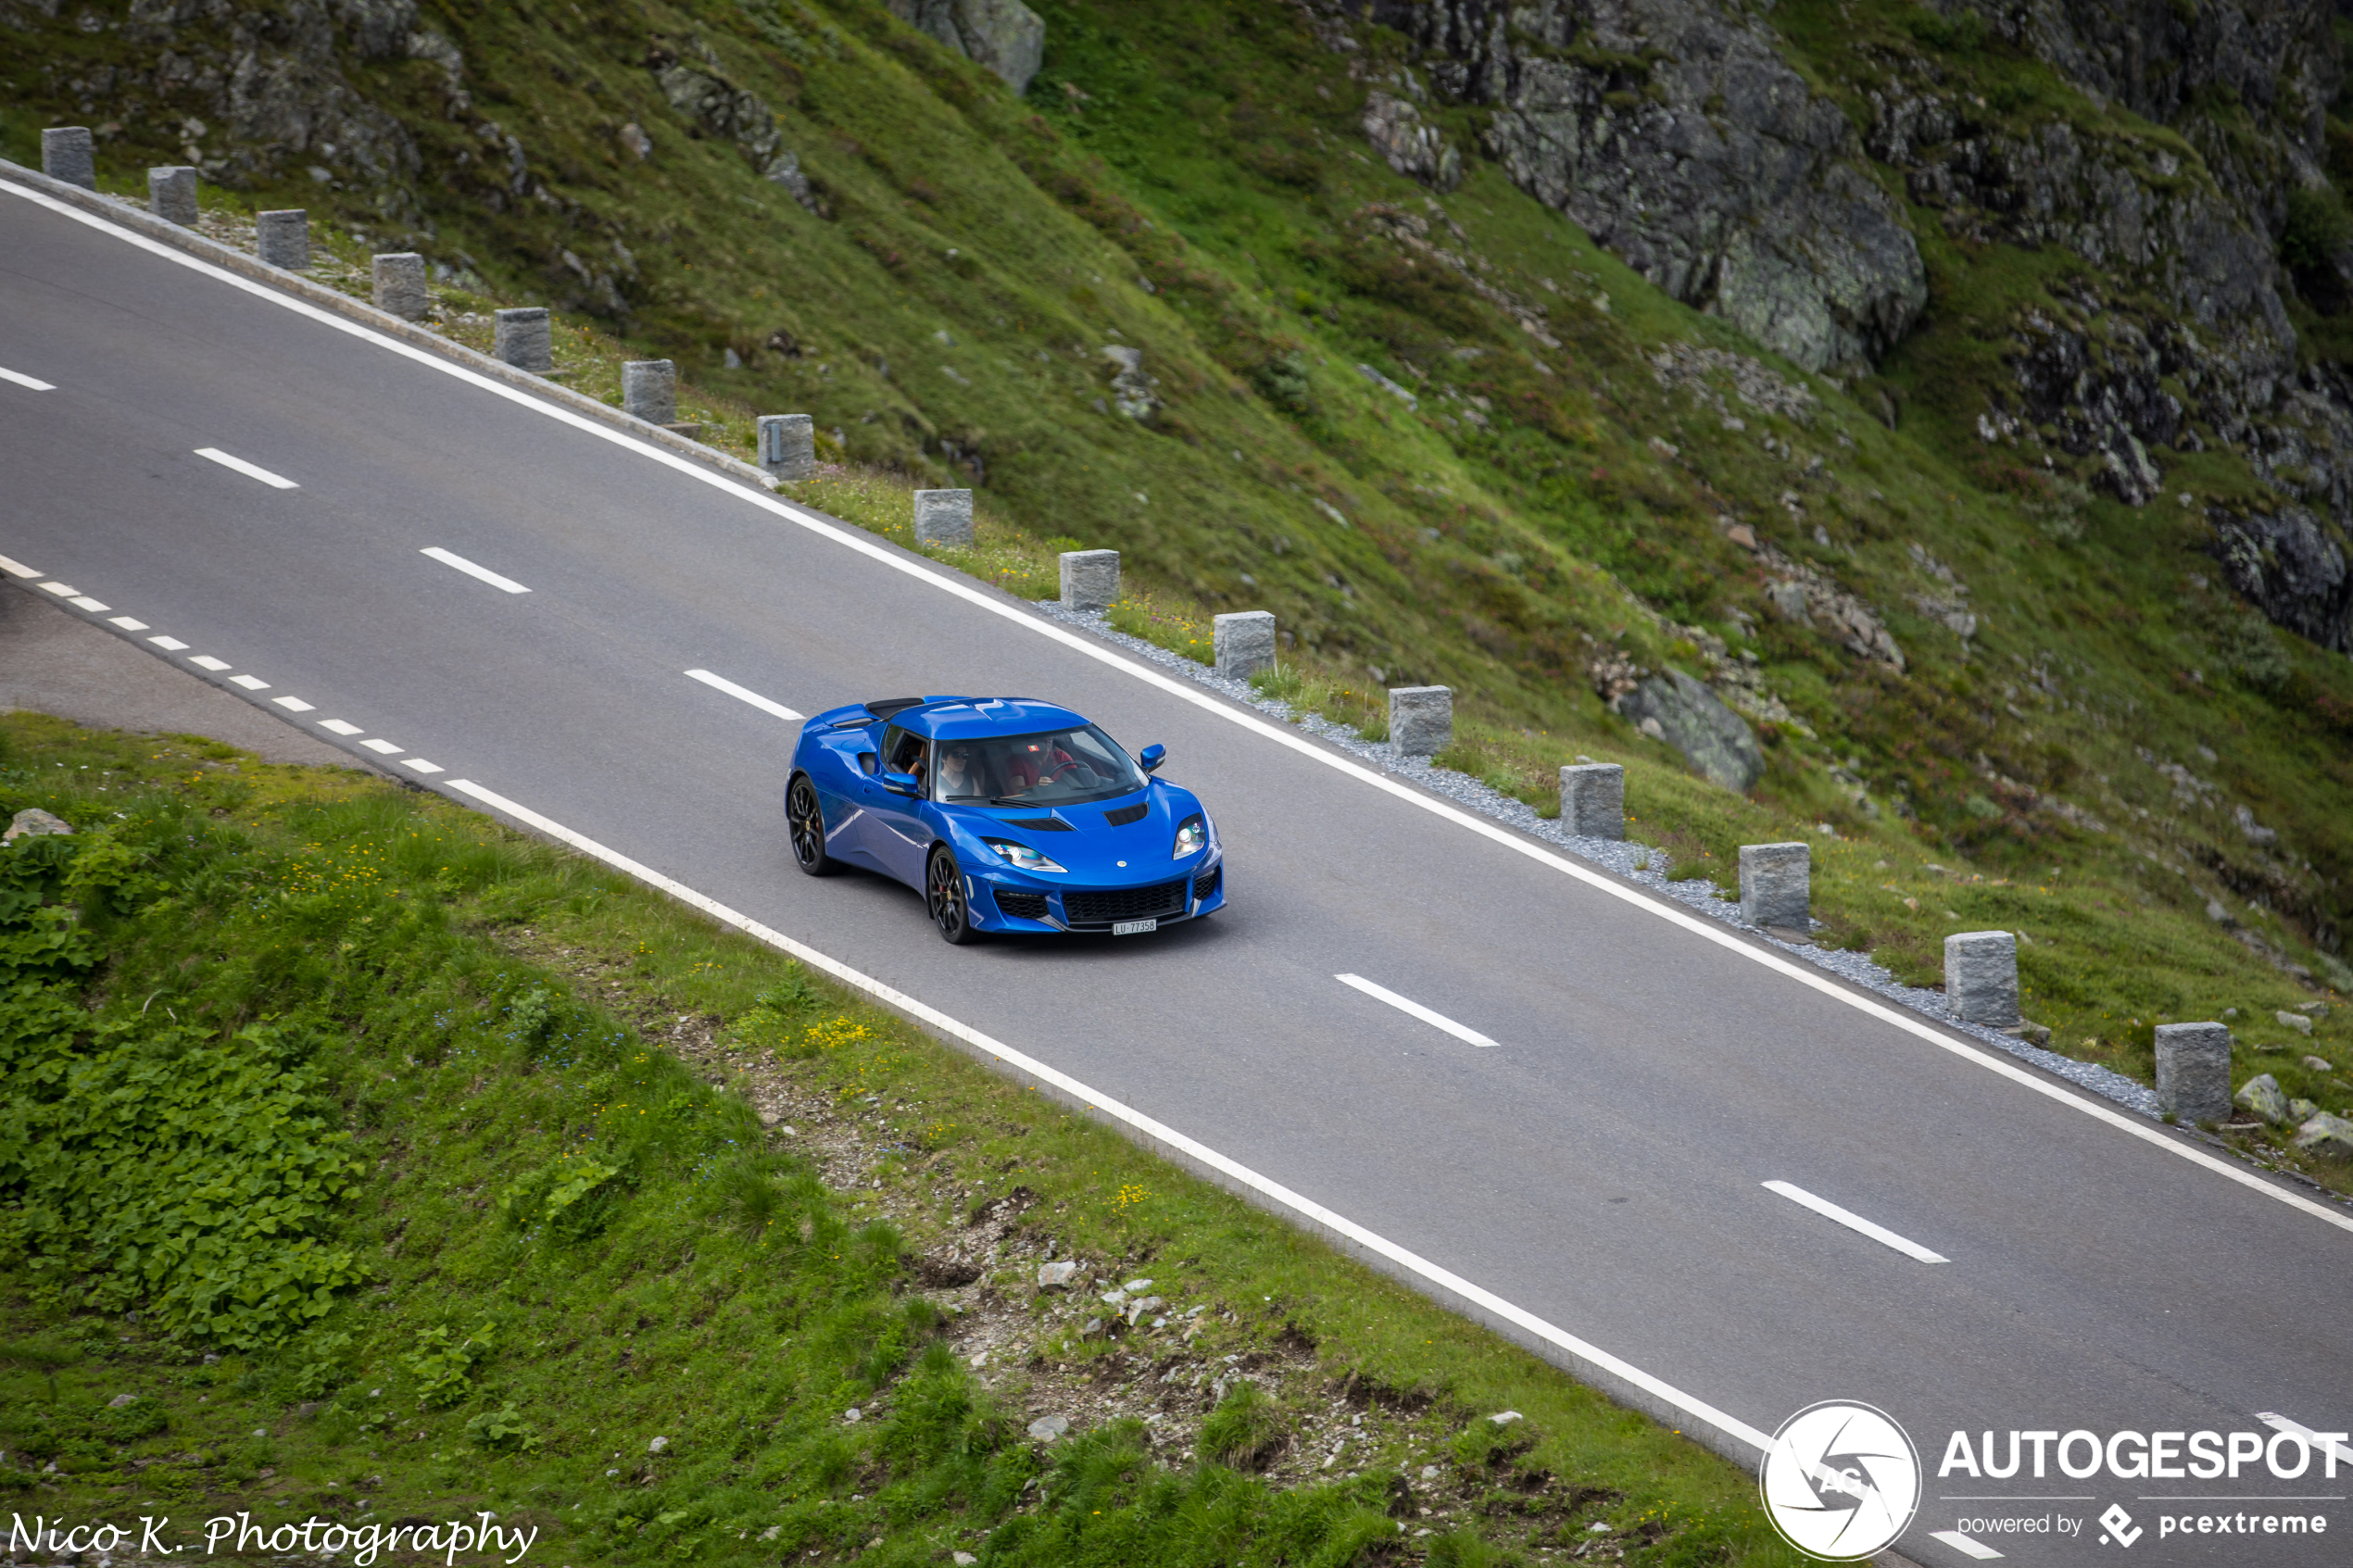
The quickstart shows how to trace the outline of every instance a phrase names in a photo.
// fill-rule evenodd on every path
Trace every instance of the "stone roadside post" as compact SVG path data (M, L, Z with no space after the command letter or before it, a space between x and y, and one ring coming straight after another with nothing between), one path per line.
M1742 846L1739 852L1740 904L1743 922L1760 928L1802 938L1810 936L1810 847L1803 841Z
M148 169L149 207L154 216L183 227L194 227L198 221L197 169L190 166L164 166Z
M1120 555L1116 550L1089 550L1060 553L1061 605L1066 609L1088 611L1106 610L1120 596Z
M1959 1020L2004 1030L2014 1030L2021 1023L2016 937L2004 930L1949 935L1944 941L1944 977L1947 1008Z
M2171 1114L2182 1123L2197 1124L2224 1121L2231 1114L2232 1096L2230 1082L2231 1031L2219 1022L2158 1024L2155 1030L2156 1084L2160 1110Z
M1624 797L1624 769L1618 764L1583 763L1562 766L1559 774L1561 808L1560 822L1565 831L1579 836L1622 842L1625 836Z
M427 314L431 304L425 260L420 253L379 253L371 258L373 302L378 308L405 320L418 321Z
M974 542L973 493L968 489L917 490L913 495L913 528L917 546L970 546Z
M1213 646L1215 673L1227 679L1247 681L1253 673L1275 667L1277 646L1277 623L1275 615L1267 610L1215 614L1213 622Z
M1388 688L1390 741L1400 755L1429 757L1446 749L1452 743L1452 689L1441 685Z
M265 264L289 270L307 270L310 264L310 247L308 217L306 209L275 209L256 213L258 257Z
M814 476L815 467L813 417L805 414L760 416L758 420L758 465L773 478L781 481L801 481Z
M623 409L631 415L654 424L667 426L677 422L675 391L676 382L674 361L663 359L624 362L623 379Z
M496 310L494 357L511 367L535 374L545 375L552 370L552 345L548 311L544 307L515 307Z
M44 173L61 182L94 191L94 148L91 131L84 127L59 127L42 130L41 140Z

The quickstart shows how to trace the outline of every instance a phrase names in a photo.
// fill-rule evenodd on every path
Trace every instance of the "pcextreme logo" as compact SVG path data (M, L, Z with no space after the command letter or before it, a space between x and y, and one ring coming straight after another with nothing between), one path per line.
M1894 1420L1875 1407L1852 1401L1826 1400L1806 1408L1788 1419L1775 1435L1760 1471L1760 1488L1767 1513L1784 1538L1799 1551L1831 1562L1867 1559L1894 1543L1912 1521L1921 1495L1921 1463L1911 1439Z

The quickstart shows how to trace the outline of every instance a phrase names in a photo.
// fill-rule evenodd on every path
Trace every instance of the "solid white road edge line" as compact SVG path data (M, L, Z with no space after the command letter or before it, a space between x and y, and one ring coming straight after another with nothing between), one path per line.
M2347 1446L2353 1434L2344 1433L2322 1433L2274 1412L2259 1412L2255 1418L2279 1433L2295 1436L2310 1447L2333 1454L2336 1461L2353 1464L2353 1449Z
M816 949L796 941L688 887L467 779L452 779L445 786L572 847L754 937L902 1012L1078 1099L1320 1226L1594 1366L1761 1453L1770 1446L1770 1436L1547 1322L1110 1097Z
M526 586L493 571L442 547L424 547L420 553L451 567L508 593L518 595L531 592Z
M1497 1042L1422 1005L1353 973L1340 973L1333 977L1341 983L1476 1047L1495 1048Z
M1198 687L1139 663L1122 651L999 599L975 583L960 581L846 527L770 495L755 493L724 473L497 381L315 305L288 295L11 181L0 180L0 192L24 199L143 250L656 462L977 607L1482 836L1908 1035L2226 1179L2353 1234L2353 1215L2301 1196L2236 1163L2196 1148L2166 1128L2041 1076L2021 1064L1841 984L1828 974L1749 941L1744 935L1564 856L1505 827L1425 794Z
M1930 1538L1943 1542L1974 1560L1988 1561L2003 1558L2003 1553L1957 1531L1946 1530L1931 1532Z
M53 384L26 374L0 367L0 380L34 391L47 391L56 389Z
M787 721L801 721L805 716L772 700L724 679L707 670L694 669L684 672L686 676Z
M1782 1179L1763 1182L1762 1186L1825 1217L1924 1263L1949 1262L1949 1259Z
M195 449L195 454L274 488L291 489L299 487L296 483L250 462L237 458L216 447Z

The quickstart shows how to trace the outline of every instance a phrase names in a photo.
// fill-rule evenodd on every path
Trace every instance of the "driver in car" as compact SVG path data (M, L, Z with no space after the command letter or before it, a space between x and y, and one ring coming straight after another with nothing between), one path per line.
M1026 791L1051 781L1064 768L1072 764L1074 759L1054 736L1041 736L1024 744L1008 764L1008 772L1016 791Z

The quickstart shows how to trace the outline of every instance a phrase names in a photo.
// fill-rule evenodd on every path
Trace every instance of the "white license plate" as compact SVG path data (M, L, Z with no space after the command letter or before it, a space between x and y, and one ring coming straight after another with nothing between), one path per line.
M1112 934L1116 936L1151 933L1157 930L1157 919L1147 919L1115 923L1112 928Z

